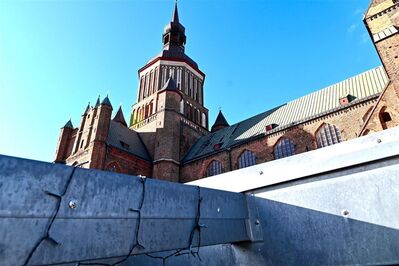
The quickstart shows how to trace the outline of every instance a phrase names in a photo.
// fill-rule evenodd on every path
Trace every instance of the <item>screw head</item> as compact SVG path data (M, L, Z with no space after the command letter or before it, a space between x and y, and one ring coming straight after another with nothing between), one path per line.
M255 225L259 225L260 223L259 219L256 219L255 221Z
M217 212L219 213L220 212L220 208L217 208Z
M377 139L377 143L381 143L383 141L381 139Z
M348 217L349 215L349 211L345 209L344 208L341 212L341 213L344 217Z
M263 175L263 171L259 171L259 174L262 175Z
M68 205L70 209L76 209L77 207L77 201L76 200L73 200L69 201Z

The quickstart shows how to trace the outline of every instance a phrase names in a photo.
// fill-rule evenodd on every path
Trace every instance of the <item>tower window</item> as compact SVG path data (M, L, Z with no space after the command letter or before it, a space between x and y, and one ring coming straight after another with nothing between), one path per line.
M290 139L286 138L281 138L283 139L280 139L274 149L275 160L276 159L278 159L290 156L295 154L295 151L294 144Z
M167 36L164 36L164 44L167 44L169 41L169 35L165 35Z

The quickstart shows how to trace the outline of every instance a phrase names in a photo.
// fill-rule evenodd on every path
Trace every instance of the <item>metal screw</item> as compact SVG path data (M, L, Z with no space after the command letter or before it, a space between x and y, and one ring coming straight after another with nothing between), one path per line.
M377 139L377 143L381 143L383 141L381 139Z
M75 200L71 200L68 204L69 208L72 209L76 209L77 207L77 201Z
M263 171L260 171L259 174L262 175L263 175Z
M349 211L345 209L344 208L341 212L341 213L344 217L348 217L349 215Z
M217 208L217 212L219 213L220 212L220 208Z
M255 221L255 225L259 225L260 223L260 222L257 218Z

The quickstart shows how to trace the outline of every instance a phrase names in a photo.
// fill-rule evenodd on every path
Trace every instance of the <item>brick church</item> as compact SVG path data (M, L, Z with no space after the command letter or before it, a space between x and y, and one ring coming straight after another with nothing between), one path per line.
M103 99L98 99L94 106L88 105L84 112L79 126L75 128L69 120L61 130L56 151L55 162L89 168L99 169L178 182L185 182L317 149L399 125L399 0L373 0L364 16L364 22L383 65L256 115L231 126L220 111L210 131L208 125L208 110L204 104L204 85L205 75L200 69L197 63L186 54L185 49L186 39L185 28L180 22L176 4L171 21L164 28L162 50L138 71L139 83L137 102L133 105L128 124L120 107L112 117L114 109L108 96Z

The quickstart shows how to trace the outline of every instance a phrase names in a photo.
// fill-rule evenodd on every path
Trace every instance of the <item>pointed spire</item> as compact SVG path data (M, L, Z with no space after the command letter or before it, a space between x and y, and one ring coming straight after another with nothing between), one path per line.
M164 26L163 40L164 50L177 50L174 52L184 52L184 48L186 41L185 29L183 25L181 23L180 25L178 10L177 2L176 0L175 4L171 22L167 23L165 27Z
M111 107L112 107L111 103L109 99L108 94L103 100L101 103L101 105L107 105Z
M100 94L98 97L94 108L96 108L100 106Z
M167 90L171 91L174 90L172 91L178 90L178 89L175 82L174 81L172 77L169 77L169 78L165 84L162 88L162 90Z
M172 23L179 23L179 18L178 11L177 0L175 2L175 6L172 19Z
M71 121L71 119L69 119L69 121L62 127L64 128L68 128L73 129L73 125Z
M88 102L88 104L83 114L83 116L87 114L89 112L90 108L90 102Z
M120 106L116 114L113 119L113 121L120 123L126 127L127 127L127 124L125 119L123 113L121 106Z
M211 132L214 132L218 130L223 128L228 127L230 126L223 114L221 110L219 110L219 113L211 129Z

